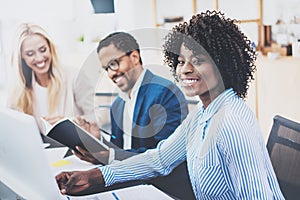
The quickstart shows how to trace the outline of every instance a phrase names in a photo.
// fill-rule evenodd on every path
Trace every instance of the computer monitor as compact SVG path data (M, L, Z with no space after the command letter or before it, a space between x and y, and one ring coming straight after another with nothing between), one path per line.
M114 7L114 0L91 0L91 3L93 7L94 11L94 13L113 13L115 12Z

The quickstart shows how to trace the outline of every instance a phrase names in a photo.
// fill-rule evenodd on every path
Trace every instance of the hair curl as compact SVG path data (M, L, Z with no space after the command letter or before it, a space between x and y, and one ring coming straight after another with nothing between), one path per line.
M165 43L163 46L164 60L171 69L176 80L176 69L178 62L178 58L180 47L182 43L193 52L194 55L204 54L202 53L205 52L209 55L214 62L220 73L224 84L225 89L232 88L234 89L238 96L244 99L247 95L247 91L250 83L254 78L256 54L251 45L251 41L243 34L235 23L238 21L225 18L223 13L214 11L205 11L207 12L195 15L191 18L189 22L185 22L175 26L165 38Z

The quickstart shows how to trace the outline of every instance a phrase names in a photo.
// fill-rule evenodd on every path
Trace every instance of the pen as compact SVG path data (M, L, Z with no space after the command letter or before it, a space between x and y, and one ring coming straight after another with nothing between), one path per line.
M120 200L118 196L117 197L116 193L112 192L112 194L115 199L116 200Z
M116 136L111 134L103 129L101 128L99 128L99 130L108 135L112 137L110 138L116 139Z

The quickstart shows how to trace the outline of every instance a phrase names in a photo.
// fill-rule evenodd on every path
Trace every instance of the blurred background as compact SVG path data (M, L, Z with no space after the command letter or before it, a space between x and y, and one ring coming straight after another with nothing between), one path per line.
M91 63L99 68L94 52L98 42L108 34L114 31L124 30L133 33L141 45L143 60L146 66L163 64L160 47L162 39L167 30L179 22L188 20L193 14L208 10L219 10L225 13L228 17L241 20L240 27L252 41L254 46L259 52L257 79L251 88L247 102L255 112L262 128L263 133L266 139L272 123L272 119L275 114L281 114L289 118L300 121L300 109L298 105L300 98L297 91L300 85L297 75L299 74L300 36L300 0L249 0L245 1L233 0L99 0L29 0L25 1L17 0L4 1L0 0L0 106L5 105L8 91L8 79L10 68L10 58L14 41L14 37L17 26L22 22L31 22L42 26L52 37L59 50L59 56L63 64L78 68ZM154 71L165 77L172 78L168 69L153 68ZM97 90L101 93L108 89L109 81L102 80ZM87 58L93 60L87 63ZM144 35L145 31L150 35Z

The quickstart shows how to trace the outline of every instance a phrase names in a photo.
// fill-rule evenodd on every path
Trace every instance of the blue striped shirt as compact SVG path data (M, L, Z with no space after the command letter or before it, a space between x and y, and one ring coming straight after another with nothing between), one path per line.
M188 115L183 122L168 139L161 141L156 148L123 161L100 167L106 186L116 183L130 180L143 179L160 175L167 175L178 165L186 159L187 161L189 174L195 195L197 199L284 199L279 187L266 147L257 122L253 113L248 107L243 100L238 97L232 89L227 89L214 100L210 104L206 109L200 106Z

